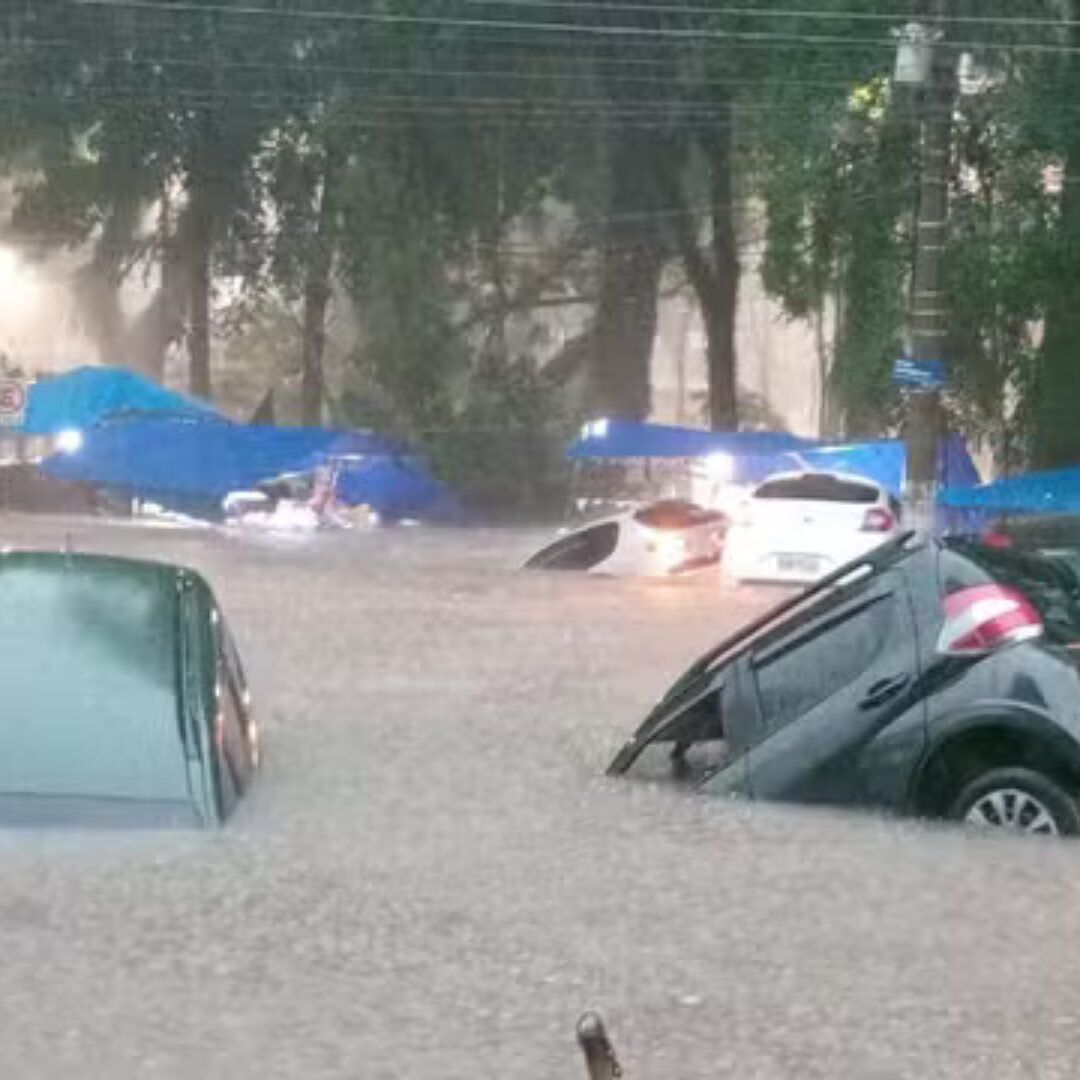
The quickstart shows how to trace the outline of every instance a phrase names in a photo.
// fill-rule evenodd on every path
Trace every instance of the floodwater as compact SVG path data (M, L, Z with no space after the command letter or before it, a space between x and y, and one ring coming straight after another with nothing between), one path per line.
M540 538L534 533L401 530L275 545L197 532L21 521L2 521L3 541L173 557L204 570L220 594L249 666L266 739L266 770L236 819L219 835L10 835L0 837L0 1075L21 1078L348 1078L565 1080L585 1076L572 1036L579 1012L595 1006L607 1017L629 1080L1073 1077L1080 1048L1080 981L1071 945L1080 938L1080 844L986 838L863 817L733 804L601 777L609 757L680 668L714 640L761 609L768 594L723 592L711 577L664 583L521 574L514 569Z

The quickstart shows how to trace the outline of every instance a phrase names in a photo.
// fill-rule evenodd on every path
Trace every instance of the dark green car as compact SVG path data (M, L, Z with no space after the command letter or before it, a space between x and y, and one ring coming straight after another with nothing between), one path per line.
M0 555L0 681L5 703L0 715L0 825L93 825L131 827L213 827L225 822L246 790L258 765L258 737L243 669L224 617L207 583L197 573L171 565L121 558L57 552L19 552Z

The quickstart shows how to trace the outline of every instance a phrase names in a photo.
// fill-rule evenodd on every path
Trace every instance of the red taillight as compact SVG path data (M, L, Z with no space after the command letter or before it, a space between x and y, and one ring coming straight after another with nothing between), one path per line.
M1011 538L1004 534L995 530L988 530L981 535L980 539L981 543L986 546L996 548L1008 548L1012 547L1012 543Z
M879 532L883 533L891 531L895 527L896 521L891 512L881 507L873 507L866 512L861 529L865 532Z
M955 655L968 655L984 653L1005 645L1038 637L1043 631L1042 619L1030 601L1015 589L995 584L962 589L945 599L945 620L938 642L938 652Z

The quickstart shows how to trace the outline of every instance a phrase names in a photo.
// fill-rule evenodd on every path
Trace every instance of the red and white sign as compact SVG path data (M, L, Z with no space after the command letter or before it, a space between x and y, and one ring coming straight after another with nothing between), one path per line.
M24 421L27 399L27 390L25 385L22 381L11 379L0 380L0 426L10 427L19 425Z

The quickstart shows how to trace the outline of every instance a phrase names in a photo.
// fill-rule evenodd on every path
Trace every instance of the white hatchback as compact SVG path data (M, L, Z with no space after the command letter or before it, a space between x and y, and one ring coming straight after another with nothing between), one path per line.
M900 507L898 501L879 485L865 478L840 473L803 471L774 475L755 488L739 507L727 535L723 560L724 577L737 582L767 582L812 583L888 540L900 531Z
M563 530L525 563L527 569L572 570L612 576L668 576L682 574L718 564L728 519L722 514L679 499L659 501Z

